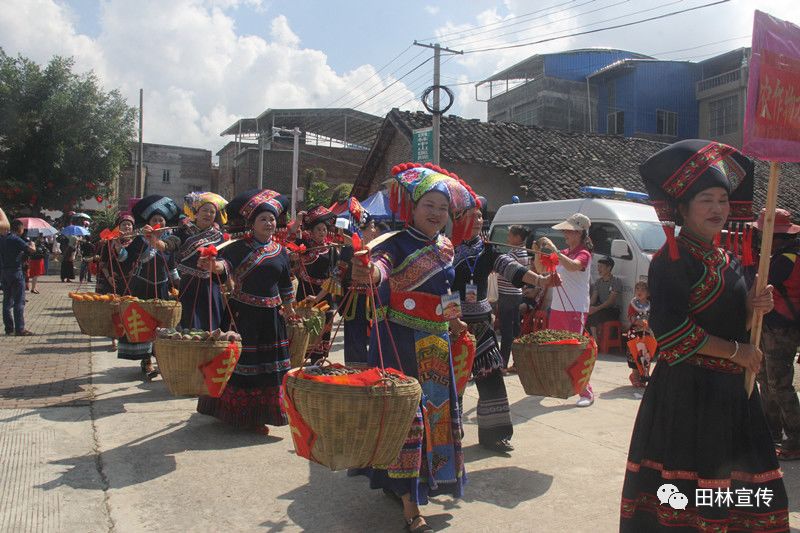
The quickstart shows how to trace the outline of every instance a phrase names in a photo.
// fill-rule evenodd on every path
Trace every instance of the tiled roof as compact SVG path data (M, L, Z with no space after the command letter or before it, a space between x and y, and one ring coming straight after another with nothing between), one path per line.
M476 119L469 120L454 116L444 116L441 127L441 159L443 166L448 162L466 163L500 169L518 180L529 201L575 198L581 196L579 188L586 185L605 187L621 187L628 190L643 191L644 187L638 171L638 165L667 144L655 141L598 134L571 133L555 130L504 122L482 122ZM800 164L784 163L782 167L778 204L800 216ZM376 142L380 142L380 137L399 130L409 138L413 129L431 126L431 116L421 112L413 112L391 110ZM770 165L761 161L756 161L756 206L759 210L763 204Z

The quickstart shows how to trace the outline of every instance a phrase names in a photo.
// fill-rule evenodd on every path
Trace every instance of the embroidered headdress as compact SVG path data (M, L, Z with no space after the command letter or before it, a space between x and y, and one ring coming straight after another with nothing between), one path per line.
M146 224L154 214L159 214L163 216L169 226L177 220L180 211L178 206L171 198L155 194L149 195L141 199L133 206L131 210L138 224Z
M245 219L251 221L261 212L268 211L272 213L277 220L285 211L288 205L288 198L275 191L267 189L262 190L253 190L249 198L246 199L238 209L239 214Z
M666 147L641 164L639 169L652 204L665 229L670 257L677 260L678 252L674 237L678 203L687 202L700 192L711 187L722 187L729 193L730 213L727 221L729 236L733 235L738 250L738 238L740 229L746 232L744 223L753 220L753 203L754 163L733 147L714 141L692 139L677 142Z
M478 206L476 195L468 185L456 175L429 163L422 165L415 163L405 163L393 167L391 171L393 178L389 183L390 208L397 214L400 219L408 223L412 222L412 213L413 205L428 192L435 191L443 194L448 198L451 216L453 221L452 242L456 246L471 235L473 216L463 216L471 209Z
M225 210L228 203L223 197L218 194L211 192L193 192L188 194L184 198L184 213L190 220L194 221L197 211L204 205L209 203L215 206L217 210L217 218L223 224L227 223L227 216Z
M320 223L332 224L336 217L336 215L323 206L317 206L306 213L303 219L303 227L307 230L311 230L315 226Z

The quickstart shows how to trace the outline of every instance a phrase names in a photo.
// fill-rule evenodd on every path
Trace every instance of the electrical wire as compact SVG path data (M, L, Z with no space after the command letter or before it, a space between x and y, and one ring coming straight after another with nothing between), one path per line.
M652 21L667 18L689 12L730 2L732 0L716 0L718 1L708 3L647 18L616 25L579 32L569 34L525 43L520 43L501 46L470 50L463 51L464 54L477 53L502 50L525 47L566 38L596 33L616 29L633 26Z

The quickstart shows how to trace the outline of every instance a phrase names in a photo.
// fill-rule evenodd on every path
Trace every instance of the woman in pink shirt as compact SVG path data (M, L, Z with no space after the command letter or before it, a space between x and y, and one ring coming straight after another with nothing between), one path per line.
M553 229L561 230L567 243L568 249L559 251L548 238L544 243L545 249L558 254L559 262L556 270L562 281L561 287L554 290L548 325L549 329L564 330L583 333L590 304L590 269L592 244L588 234L591 223L588 217L579 213L570 216L564 221L554 226ZM592 386L588 383L586 388L582 391L576 405L583 407L589 407L594 401Z

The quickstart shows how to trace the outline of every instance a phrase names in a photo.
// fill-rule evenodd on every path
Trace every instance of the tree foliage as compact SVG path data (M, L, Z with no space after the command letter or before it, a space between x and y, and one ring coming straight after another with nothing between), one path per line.
M72 58L54 57L45 68L22 56L10 57L0 47L0 197L4 205L36 211L43 209L67 210L76 206L83 200L97 196L108 197L113 183L128 158L129 143L133 138L136 113L117 90L104 93L94 73L77 74L72 71L74 64Z
M341 183L335 187L331 193L331 204L340 202L345 200L349 198L352 192L353 184L351 183Z

